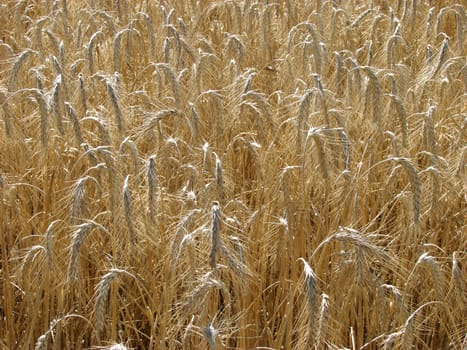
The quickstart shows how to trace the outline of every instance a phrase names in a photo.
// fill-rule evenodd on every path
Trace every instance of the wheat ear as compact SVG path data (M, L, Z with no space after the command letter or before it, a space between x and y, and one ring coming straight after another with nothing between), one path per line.
M150 221L153 223L155 219L156 215L155 204L154 204L156 193L157 180L155 158L153 155L148 161L147 173L148 189L148 204Z
M395 105L397 113L398 113L401 125L402 131L402 146L405 148L409 147L408 146L408 133L407 116L405 108L400 98L395 95L391 94L390 95L392 102L392 104Z
M62 76L60 73L55 80L53 90L53 108L59 133L63 136L64 134L64 129L62 119L61 105L60 100L62 81Z
M105 315L107 311L108 305L108 301L111 285L114 280L121 271L117 269L113 269L104 275L96 286L95 316L95 323L96 331L99 338L102 334L105 326Z
M7 137L11 137L13 133L12 121L13 119L11 112L8 105L7 97L5 93L5 92L0 89L0 104L2 107L4 116L5 132L5 133Z
M18 75L21 68L27 59L33 55L39 54L35 51L31 49L26 49L18 56L12 68L9 81L8 82L8 91L11 92L16 91L17 87L17 85Z
M91 230L96 226L91 222L87 222L76 226L76 230L74 232L72 236L72 242L70 248L70 260L69 260L67 276L68 284L78 279L79 273L80 258L81 248L85 239Z
M217 256L219 252L220 248L220 228L221 216L219 202L215 201L212 208L212 220L211 233L212 245L210 255L210 266L214 271L217 266Z
M103 32L99 30L92 35L87 46L87 54L89 70L89 75L93 75L94 73L94 66L93 51L98 37L103 36Z
M67 113L71 120L74 132L77 145L80 145L84 143L84 141L81 130L77 115L71 104L69 102L65 102L65 106Z
M126 137L121 143L119 148L119 152L122 156L124 149L124 148L128 148L130 151L131 158L133 162L133 173L138 176L139 170L139 165L138 149L136 144L128 137Z
M137 239L136 235L136 231L132 217L132 213L131 198L129 188L129 176L128 174L125 178L123 188L123 202L124 206L125 218L127 223L129 235L129 239L132 246L136 243Z
M40 136L42 146L47 146L48 142L48 119L49 117L48 112L48 108L46 100L43 93L41 93L38 89L32 88L34 89L27 89L25 90L31 92L34 96L39 105L40 115Z
M108 95L109 95L116 117L117 121L117 125L119 132L123 132L124 128L124 120L122 110L120 105L118 93L115 85L108 79L106 79L105 82L106 87Z
M303 263L304 267L305 285L305 290L307 302L308 316L308 325L307 342L309 347L316 342L316 335L318 330L319 324L318 320L319 318L319 311L318 294L317 279L316 275L308 263L303 257L298 259Z
M297 119L297 154L301 154L301 152L303 145L302 139L302 135L306 120L309 114L310 104L313 94L313 90L309 89L304 94L301 98L299 104L299 109Z
M216 159L215 172L217 189L218 195L220 200L222 201L224 196L223 178L222 163L218 155L214 152L215 157Z
M86 190L85 186L88 179L94 179L89 176L85 176L78 179L74 187L72 195L71 216L72 223L75 224L82 218L84 213L86 209L85 204L86 194Z
M410 181L411 183L413 199L413 219L415 224L417 225L419 224L420 216L421 194L421 182L418 174L410 160L406 158L402 157L396 157L392 158L402 165L402 166L409 176Z
M326 154L325 152L323 139L321 135L321 129L319 128L310 128L307 134L307 137L305 143L305 148L308 141L310 138L314 140L316 145L318 149L319 162L323 177L327 185L328 185L329 179L329 173L326 158Z
M204 330L204 334L207 340L210 347L210 349L215 350L216 348L216 340L217 332L215 328L213 326L211 322L210 324L205 327Z
M381 85L376 73L372 67L367 66L361 68L366 72L369 79L367 87L365 94L365 111L371 114L375 123L376 123L378 133L381 137L383 134L382 127L381 104L381 98L382 94L381 89Z
M87 100L87 96L85 88L84 79L83 75L81 72L78 76L78 84L80 95L81 102L84 114L85 113L86 113L88 109Z

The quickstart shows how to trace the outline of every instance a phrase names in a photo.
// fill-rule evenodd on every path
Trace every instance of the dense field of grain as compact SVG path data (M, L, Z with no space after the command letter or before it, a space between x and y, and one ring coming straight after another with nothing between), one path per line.
M462 1L369 0L363 1L276 0L260 1L1 0L0 5L0 349L402 349L467 349L467 331L467 15Z

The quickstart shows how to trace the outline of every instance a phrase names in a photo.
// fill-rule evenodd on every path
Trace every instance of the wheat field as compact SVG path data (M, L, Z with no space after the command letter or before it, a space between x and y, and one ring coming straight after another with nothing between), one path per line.
M0 349L255 349L259 350L346 349L467 349L467 17L463 1L369 0L178 1L118 0L1 0L0 5Z

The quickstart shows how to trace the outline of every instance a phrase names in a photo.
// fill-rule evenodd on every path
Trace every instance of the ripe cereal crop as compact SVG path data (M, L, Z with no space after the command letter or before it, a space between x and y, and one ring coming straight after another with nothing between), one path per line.
M358 1L326 0L214 1L142 0L1 0L0 13L0 349L273 349L278 350L467 349L467 14L463 1L367 0Z

